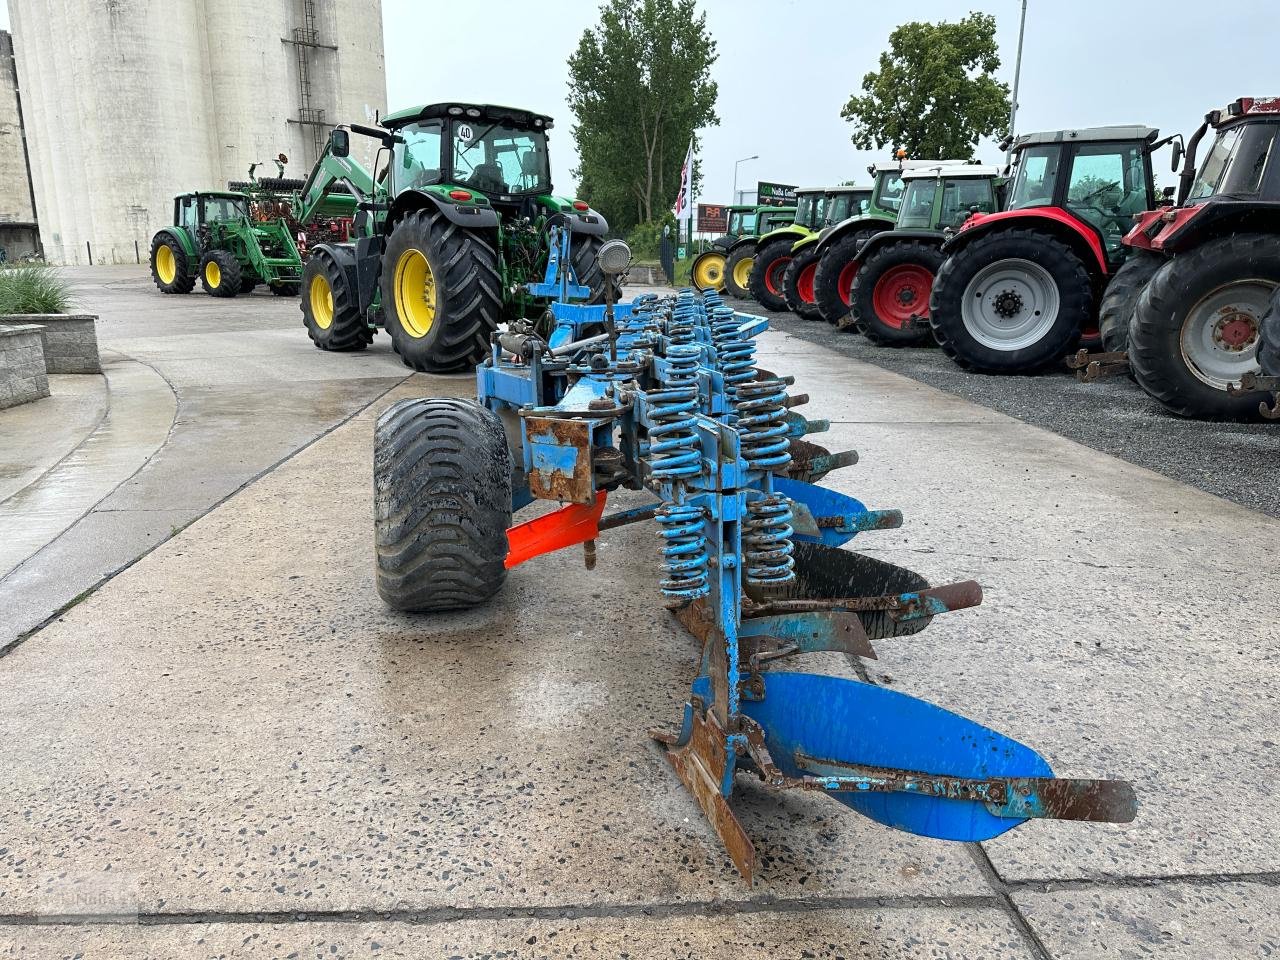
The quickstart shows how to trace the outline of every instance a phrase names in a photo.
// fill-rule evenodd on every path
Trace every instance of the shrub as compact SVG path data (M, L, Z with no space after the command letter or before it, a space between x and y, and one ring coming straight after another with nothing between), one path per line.
M61 314L66 313L71 301L69 282L57 269L41 264L25 264L0 267L0 316L15 314Z

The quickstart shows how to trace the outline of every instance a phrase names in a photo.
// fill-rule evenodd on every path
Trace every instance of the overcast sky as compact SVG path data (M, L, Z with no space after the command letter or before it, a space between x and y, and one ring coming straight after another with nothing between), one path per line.
M740 186L763 178L812 186L865 177L865 167L874 157L854 150L838 111L876 61L895 25L913 19L956 19L975 8L997 16L1004 80L1012 83L1020 0L980 0L963 4L927 0L869 3L846 0L699 0L718 43L719 126L702 132L703 201L729 202L735 159L757 154L761 159L741 164ZM1029 0L1018 131L1116 123L1145 122L1167 132L1190 132L1206 110L1242 95L1280 95L1280 20L1274 0L1163 0ZM572 119L566 106L566 60L599 8L594 0L483 0L466 8L467 26L460 26L458 5L437 0L383 0L389 108L450 99L511 104L551 114L558 122L552 141L554 179L561 191L572 191L575 159L570 131ZM451 26L447 32L432 32L436 15ZM979 153L983 160L998 160L991 145ZM0 24L7 26L7 12L0 5Z

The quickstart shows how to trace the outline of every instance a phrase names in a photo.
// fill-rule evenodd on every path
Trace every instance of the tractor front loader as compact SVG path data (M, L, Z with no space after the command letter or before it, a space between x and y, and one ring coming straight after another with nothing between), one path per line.
M772 790L823 795L881 824L918 835L961 842L986 841L1034 817L1125 823L1136 815L1133 789L1123 781L1058 778L1033 749L931 703L867 682L814 672L813 653L841 653L856 667L876 654L872 642L894 642L926 628L936 617L979 604L982 590L973 581L932 586L920 575L876 557L840 549L857 535L901 526L898 510L875 510L818 482L831 470L857 462L853 452L834 454L802 438L828 428L795 412L805 397L787 395L791 381L756 367L756 340L768 321L727 308L717 293L647 296L615 307L611 290L604 307L554 302L550 331L495 334L477 371L477 399L408 399L391 406L377 421L374 449L376 578L381 597L398 611L440 611L477 606L500 591L509 569L546 553L582 544L588 571L597 564L596 543L603 531L634 523L653 523L663 576L654 592L695 638L694 680L677 727L650 730L748 884L763 867L730 802L739 774ZM626 268L630 251L613 240L599 252L604 271L612 277ZM512 513L538 500L560 501L562 508L513 525ZM644 492L650 501L607 512L610 495L621 490Z
M610 284L600 271L595 256L609 228L604 218L583 201L553 195L547 143L552 119L526 110L490 105L439 103L393 113L374 127L355 125L336 129L304 190L303 215L315 204L355 201L355 240L315 246L303 277L302 314L311 340L323 350L364 349L380 326L390 334L393 347L407 367L428 372L451 372L470 368L486 353L490 335L503 323L539 321L551 300L545 288L555 229L562 227L571 234L570 255L558 268L572 273L572 285L589 304L602 301ZM380 146L374 177L349 157L350 131L378 139Z

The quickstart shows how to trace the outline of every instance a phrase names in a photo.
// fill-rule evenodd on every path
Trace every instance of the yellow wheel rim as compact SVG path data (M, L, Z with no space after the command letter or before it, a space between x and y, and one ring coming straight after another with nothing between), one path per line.
M221 271L219 265L214 261L211 260L206 263L205 270L205 280L207 284L211 289L215 289L220 285L221 279Z
M694 285L700 290L719 289L723 282L723 271L725 260L724 256L716 254L704 254L694 265L693 277Z
M313 322L321 329L329 329L333 321L334 311L334 304L331 286L323 275L315 275L311 281L308 295Z
M155 260L155 267L157 275L162 283L168 284L173 282L176 278L177 268L176 259L170 246L163 244L156 249Z
M753 261L752 257L741 259L735 266L733 272L734 283L740 288L745 289L748 287Z
M436 314L436 291L433 273L425 255L417 248L410 248L401 255L396 264L393 284L397 314L406 333L415 338L425 337L433 326Z

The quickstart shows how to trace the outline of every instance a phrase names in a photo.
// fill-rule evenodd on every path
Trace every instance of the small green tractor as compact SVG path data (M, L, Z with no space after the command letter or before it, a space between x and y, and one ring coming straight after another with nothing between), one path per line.
M691 283L698 291L719 290L724 286L724 272L728 251L739 238L756 236L757 207L753 205L734 205L727 208L727 218L726 233L714 239L710 248L697 256L691 266Z
M796 214L796 206L761 206L756 208L755 233L740 237L726 250L726 260L723 273L724 289L731 295L740 299L750 299L749 280L757 245L761 237L793 222Z
M895 228L873 234L861 243L852 262L853 277L850 292L851 311L837 324L842 329L852 326L876 344L900 346L921 344L930 340L929 298L934 276L944 259L942 245L971 215L996 213L1003 187L997 167L963 163L939 162L927 167L914 167L901 173L904 189Z
M604 217L583 201L553 195L547 140L552 118L516 108L451 102L416 107L391 114L374 127L354 124L337 128L302 191L302 213L311 216L331 202L355 207L353 241L314 246L303 273L301 306L306 330L317 347L327 350L362 350L378 328L385 328L404 364L416 370L440 373L472 369L489 351L490 337L500 323L543 324L554 296L549 278L568 269L575 296L590 303L603 303L609 284L596 258L609 228ZM378 139L381 145L372 176L350 157L350 132ZM570 236L568 264L559 261L552 238L566 230Z
M297 293L302 271L302 262L288 215L273 203L263 203L261 197L240 192L214 191L183 194L174 199L173 224L158 231L151 242L150 269L153 281L162 294L190 294L198 276L206 292L214 297L231 297L252 291L259 283L266 284L275 295L291 296Z

